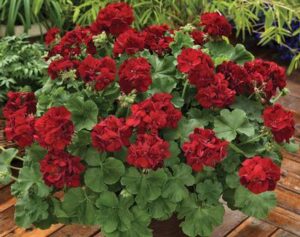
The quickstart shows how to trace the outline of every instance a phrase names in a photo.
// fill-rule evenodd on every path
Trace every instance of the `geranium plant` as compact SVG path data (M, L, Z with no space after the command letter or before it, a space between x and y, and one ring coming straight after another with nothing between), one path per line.
M134 19L132 10L126 3L114 3L101 10L95 22L88 28L78 27L61 37L56 29L51 30L46 37L49 48L49 80L37 93L11 93L3 112L7 120L5 131L7 139L13 141L25 150L23 157L13 148L3 149L0 160L1 176L3 182L13 178L12 192L17 198L15 218L18 225L28 227L32 224L40 228L46 228L55 223L79 223L87 225L99 225L105 236L153 236L149 225L152 220L165 220L176 214L183 231L187 236L209 236L215 227L221 224L224 213L222 198L229 207L259 218L265 218L276 201L273 191L280 176L281 147L296 151L296 146L293 142L294 122L292 114L276 102L279 97L286 94L285 69L272 62L256 59L240 44L233 46L226 39L231 33L231 27L226 18L218 13L205 13L200 18L200 26L189 25L175 30L165 25L153 25L139 32L130 27ZM11 176L11 163L13 157L24 161L18 177Z

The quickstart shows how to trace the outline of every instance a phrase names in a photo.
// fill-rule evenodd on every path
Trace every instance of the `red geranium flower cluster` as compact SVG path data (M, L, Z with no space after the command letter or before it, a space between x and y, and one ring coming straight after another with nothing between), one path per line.
M8 119L9 117L19 110L21 110L25 109L24 112L26 114L34 114L36 111L36 106L37 102L34 93L30 92L8 92L7 94L8 100L2 111L4 117Z
M99 11L96 21L91 25L91 29L94 34L98 34L104 31L113 35L116 36L130 29L130 25L131 25L134 19L133 12L132 8L127 4L125 3L111 3L113 4L108 4L105 8Z
M186 158L187 163L191 166L193 170L198 172L202 170L204 166L216 167L214 166L223 160L227 155L227 150L228 142L217 138L212 130L206 129L196 128L193 133L189 135L190 141L184 143L182 147Z
M266 98L269 99L276 94L277 88L281 90L282 89L286 86L286 77L285 70L284 68L277 65L276 63L262 60L263 59L257 59L255 60L250 62L246 62L244 66L248 73L250 78L252 78L253 82L254 83L255 83L257 88L261 88L265 94Z
M137 128L139 133L143 133L149 131L153 133L157 133L157 130L164 128L177 128L178 123L182 116L181 111L175 108L171 102L172 96L166 93L158 93L147 99L137 104L131 105L131 114L127 120L127 125L132 127Z
M88 55L80 64L78 68L78 72L82 79L87 83L93 83L96 90L102 90L107 86L113 81L114 81L116 74L116 65L114 60L107 56L103 58L99 59L97 59L90 55Z
M201 23L200 25L204 27L204 32L209 34L211 36L227 36L227 37L231 35L232 27L226 18L220 14L216 12L212 12L214 13L205 13L200 16Z
M80 174L84 172L85 168L83 164L80 163L80 158L67 153L63 151L49 151L47 155L40 161L40 169L44 179L45 183L49 186L53 186L58 189L65 187L63 186L70 187L76 187L80 186Z
M203 32L199 30L196 29L192 31L191 34L191 35L193 39L195 44L197 44L201 46L205 43L205 36L204 32Z
M207 108L216 107L223 108L233 103L235 98L235 91L231 89L229 83L225 79L223 75L219 73L215 75L213 62L210 57L199 50L189 48L187 49L183 49L181 53L177 58L178 64L178 69L182 72L187 73L189 82L196 87L198 91L196 98L202 107Z
M275 105L268 107L264 110L263 115L264 124L265 126L270 128L275 140L279 143L281 143L285 141L289 142L289 139L293 136L295 129L295 121L294 121L292 112L286 110L279 104L275 104Z
M243 185L253 193L258 194L267 191L271 191L275 189L277 181L279 181L280 177L280 168L275 164L273 162L270 158L260 157L261 156L256 156L245 160L242 164L242 166L239 171L240 181L242 185Z
M143 50L145 46L145 34L142 32L137 32L131 29L119 35L116 39L113 50L114 56L118 56L119 54L126 53L129 55L135 54L139 51Z
M154 52L161 56L168 52L170 52L169 44L173 41L172 37L165 35L169 31L169 27L166 25L154 25L148 27L143 31L147 34L145 34L145 48L149 49L152 52Z
M129 139L132 134L132 129L125 124L125 119L116 117L111 115L103 120L94 127L91 134L92 142L93 146L99 150L100 151L113 152L118 151L120 150L122 146L129 146L130 142L129 143Z
M208 108L215 107L222 108L226 107L230 105L234 102L235 96L235 91L230 89L229 88L228 81L225 80L223 74L219 73L218 73L214 75L214 79L209 86L201 88L198 91L196 98L200 105L204 108Z
M55 41L55 40L57 36L60 32L60 29L59 29L55 27L51 28L47 31L45 38L45 44L48 46Z
M30 145L33 143L34 137L34 125L35 119L33 115L31 114L26 114L26 109L25 107L23 108L18 110L9 116L6 120L5 134L8 141L14 141L17 145L21 147L25 147Z
M51 62L49 66L48 67L48 73L51 79L54 80L58 78L63 73L77 68L79 61L75 60L70 60L66 58L62 58Z
M44 147L50 150L63 150L66 146L70 144L74 130L74 125L71 119L71 113L63 106L58 107L53 107L48 110L43 116L36 120L35 125L36 135L36 139L42 147Z
M6 123L5 132L7 140L16 142L17 146L24 147L31 145L34 139L34 125L35 119L33 115L36 111L36 99L34 93L30 92L8 92L7 96L8 100L6 104L3 109L3 114L6 119Z
M137 92L143 92L147 91L152 82L151 75L151 66L145 58L141 57L137 58L131 58L124 61L119 70L119 81L120 87L123 92L127 94L131 92L134 88Z
M132 165L138 168L151 169L162 167L164 159L170 158L169 143L160 138L158 135L148 134L138 134L135 144L131 144L128 150L127 160L128 164Z

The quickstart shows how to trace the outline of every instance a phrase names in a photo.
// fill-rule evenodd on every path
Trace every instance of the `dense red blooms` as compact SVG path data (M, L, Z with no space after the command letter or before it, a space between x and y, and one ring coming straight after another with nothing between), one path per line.
M273 162L270 158L266 158L258 156L256 156L245 160L242 164L242 166L239 171L240 181L242 185L243 185L253 193L258 194L267 191L271 191L275 189L277 181L279 181L280 177L280 168L275 164Z
M138 57L140 58L131 58L124 61L119 70L119 76L120 80L119 81L120 87L123 92L127 94L131 92L134 88L137 92L143 92L147 91L152 82L151 75L151 66L148 61L144 58L142 57Z
M199 30L196 29L192 31L191 34L192 37L194 41L194 43L202 46L205 42L205 36L204 32L203 32Z
M202 88L207 86L211 84L214 79L214 75L215 75L213 68L209 67L208 64L204 64L206 63L197 65L189 71L188 75L188 79L190 84L195 86L198 88Z
M178 66L177 66L179 70L180 71L184 73L188 73L197 66L200 65L205 65L209 68L214 69L214 65L212 60L209 56L198 49L186 48L188 49L183 49L181 53L177 58L178 64Z
M144 49L145 43L145 34L143 33L136 32L133 30L129 30L119 35L115 41L113 50L114 56L117 56L125 52L129 55L135 54L137 52Z
M36 135L36 139L40 144L41 146L49 149L58 150L63 150L66 146L70 144L74 130L74 125L71 119L71 113L63 106L58 107L53 107L48 110L43 116L36 120L35 125Z
M129 146L130 142L129 143L129 139L132 133L132 129L129 127L125 125L125 120L111 115L103 120L94 127L91 134L93 146L99 150L100 151L113 152L118 151L120 150L122 146Z
M50 45L53 41L54 42L57 36L60 32L60 29L59 29L55 27L51 28L47 31L45 38L45 43L46 45Z
M231 35L232 27L225 17L220 14L216 12L212 12L214 13L205 13L201 15L201 25L204 26L204 32L207 33L212 36L227 36L227 37Z
M275 140L279 143L286 141L288 142L289 140L293 135L295 130L294 125L295 127L295 121L294 121L292 112L286 110L279 104L275 104L275 105L268 107L264 110L263 115L264 124L265 126L270 128L274 137Z
M99 59L97 59L90 55L88 55L80 64L78 68L78 72L81 77L86 83L90 83L94 84L95 89L98 90L102 90L107 86L113 81L114 81L116 74L116 65L114 60L107 56L103 58Z
M18 110L12 114L10 116L6 121L5 133L8 141L12 141L16 143L19 147L24 147L28 146L32 144L34 139L34 123L35 119L33 115L26 115L26 107L25 107Z
M152 52L154 52L161 56L166 53L170 51L169 45L173 40L173 38L169 36L166 36L166 34L169 29L170 28L166 25L153 25L148 27L144 30L145 34L145 48L149 49Z
M75 157L70 154L63 151L50 151L40 162L40 170L43 176L45 183L49 186L53 186L58 189L65 187L80 187L80 174L84 172L85 168L83 164L80 163L80 157Z
M138 132L141 133L149 131L156 133L158 129L167 128L177 128L178 123L182 116L181 111L175 108L171 102L172 96L166 93L159 93L137 104L131 105L131 114L127 120L127 125L138 128Z
M170 158L169 143L160 138L156 135L144 134L139 134L136 141L134 144L131 144L128 150L127 163L134 166L138 168L149 169L154 169L160 167L162 167L164 159Z
M82 48L85 48L87 53L91 54L95 54L96 52L96 48L93 42L93 36L89 29L85 28L77 27L73 30L69 31L61 38L60 42L51 49L47 57L52 56L59 54L64 58L74 59L72 58L78 56L83 52Z
M96 21L91 25L91 29L94 34L98 34L104 31L116 36L130 29L130 26L134 19L133 12L132 8L127 4L125 3L111 3L113 4L108 4L105 8L99 11Z
M215 165L223 160L227 155L227 150L228 142L223 140L218 139L213 131L209 129L196 128L193 133L189 135L189 141L185 142L182 147L186 158L187 163L191 166L194 171L201 171L205 165L206 166L215 167Z
M228 88L228 81L225 80L223 74L217 73L214 78L214 79L207 87L199 88L196 97L197 100L203 108L211 108L215 107L222 108L226 107L230 105L234 102L235 96L235 91Z
M25 114L34 114L36 111L36 106L37 102L34 93L30 92L11 92L11 91L7 93L8 100L2 111L4 117L7 119L17 111L25 108Z
M60 75L64 72L72 70L77 68L78 64L79 64L78 61L73 61L68 59L63 58L56 60L52 61L48 67L48 74L52 80L54 80L60 77Z
M276 63L268 61L265 61L261 59L257 59L255 60L250 62L246 62L244 66L248 73L250 78L251 78L253 84L256 84L257 89L258 88L262 87L263 91L264 92L267 99L268 99L275 95L277 89L283 89L286 85L286 79L285 70L284 68L277 65Z
M252 84L251 79L248 74L248 73L244 67L237 64L231 61L226 61L217 67L217 72L218 72L222 73L225 77L225 78L229 83L229 88L234 90L239 94L246 94L246 95L250 94L254 92L253 83Z

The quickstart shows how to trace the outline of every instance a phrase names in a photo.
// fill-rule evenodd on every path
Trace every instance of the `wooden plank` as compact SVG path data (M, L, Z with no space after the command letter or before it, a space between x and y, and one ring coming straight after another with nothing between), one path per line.
M46 237L50 235L64 226L63 224L56 224L54 225L53 225L49 228L45 230L37 229L30 229L26 230L22 228L17 228L12 231L5 236L6 237L14 237L18 236L23 237ZM66 237L64 236L63 236L61 237Z
M273 233L271 237L297 237L297 236L291 233L281 229L279 229L274 233Z
M16 204L16 198L12 198L8 200L0 205L0 213L13 206Z
M291 154L286 152L284 153L283 151L283 158L282 163L281 165L282 169L287 170L289 172L291 172L297 175L300 175L300 156L298 161L296 154Z
M231 231L248 217L241 212L237 211L233 211L226 206L225 207L225 214L224 216L222 225L216 228L213 232L211 236L212 237L222 237L227 234Z
M98 225L97 227L85 226L80 225L76 224L72 224L74 225L68 225L63 227L49 236L50 237L60 237L65 236L65 237L69 236L76 237L85 237L91 236L98 233L100 231Z
M270 235L276 231L277 227L274 226L263 221L261 221L251 217L247 219L243 222L235 229L227 235L225 236L230 237L265 237Z
M281 207L297 214L300 214L300 195L298 194L285 189L278 186L275 191L277 198L277 205Z
M297 176L299 175L293 173L286 170L282 170L281 174L281 178L279 182L278 181L278 186L282 187L289 190L297 193L300 194L300 176Z
M295 164L298 163L299 165L300 161L300 152L294 153L290 153L284 150L282 150L283 160L291 160L295 162ZM299 141L300 140L296 139L296 142L299 143Z
M12 206L0 214L0 237L1 237L9 233L16 228L14 220L14 210L15 210L14 206Z
M0 207L1 205L1 204L12 198L11 192L10 189L10 185L5 185L7 186L3 186L0 190Z
M266 221L278 227L294 234L300 236L300 215L297 214L284 209L280 207L275 207L270 213L267 220Z

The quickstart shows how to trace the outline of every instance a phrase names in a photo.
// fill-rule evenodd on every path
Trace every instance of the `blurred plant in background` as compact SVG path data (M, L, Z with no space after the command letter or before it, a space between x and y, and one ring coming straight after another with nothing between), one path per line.
M39 88L46 76L47 65L42 57L44 54L44 49L43 45L38 43L30 44L27 39L24 35L19 37L15 36L8 36L0 39L0 107L6 100L6 95L8 91L33 91Z

